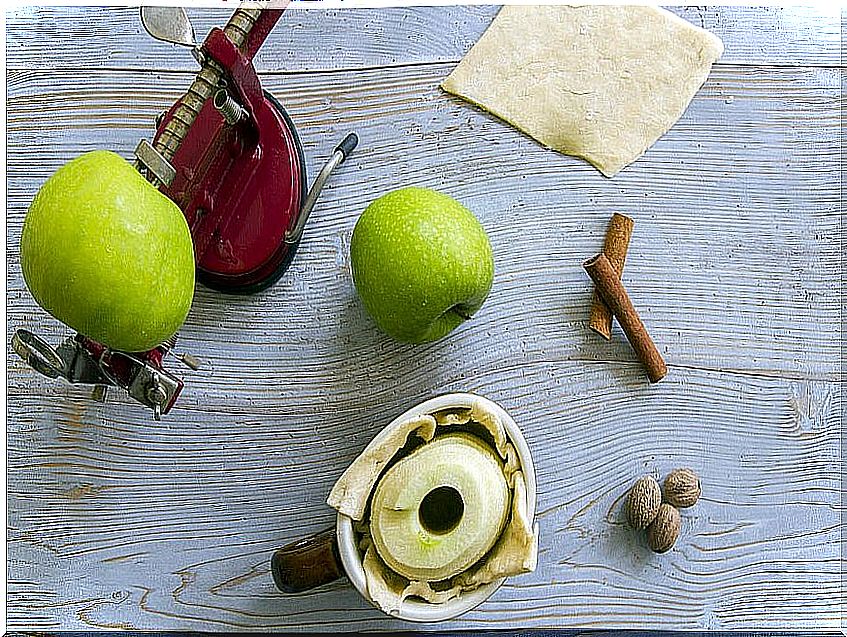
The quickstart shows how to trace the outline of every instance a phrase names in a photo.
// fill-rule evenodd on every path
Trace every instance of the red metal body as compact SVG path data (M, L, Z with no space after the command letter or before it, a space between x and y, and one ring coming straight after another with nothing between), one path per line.
M296 223L305 197L306 179L303 155L293 127L279 104L262 90L252 62L253 57L282 12L278 10L264 10L241 50L237 49L220 28L213 29L202 46L204 54L215 60L226 72L227 89L243 106L249 115L234 125L228 124L209 99L201 109L172 160L177 175L170 186L161 188L184 212L193 236L199 281L212 288L227 292L247 293L261 290L277 280L293 256L296 246L284 243L285 232ZM160 123L157 138L177 109L175 104Z
M114 380L118 386L128 386L132 381L133 364L130 357L161 372L163 371L163 360L168 351L167 346L159 346L145 352L129 353L116 350L112 350L101 343L80 334L76 334L75 339L92 358L100 363L100 368ZM175 403L184 386L184 381L177 379L177 387L170 399L162 408L162 414L168 413Z
M170 160L177 173L170 185L159 188L183 210L192 234L199 282L224 292L247 293L261 290L275 282L293 258L297 245L284 242L287 231L295 226L306 197L305 162L297 135L282 106L263 90L251 61L280 16L283 10L262 10L239 50L221 29L212 29L200 50L222 68L226 91L247 113L234 124L227 123L211 98L206 100ZM149 377L166 376L170 393L160 413L168 413L183 388L183 382L163 369L163 360L172 344L164 344L145 352L124 352L111 349L79 333L74 340L108 382L129 390L149 391ZM179 111L180 99L161 119L154 139L159 139L168 124Z

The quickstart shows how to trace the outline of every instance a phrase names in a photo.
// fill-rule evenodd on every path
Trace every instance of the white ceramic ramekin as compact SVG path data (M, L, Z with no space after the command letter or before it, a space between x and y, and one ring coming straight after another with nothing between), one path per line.
M519 457L526 486L529 523L534 524L537 485L534 468L529 448L520 429L511 416L497 404L486 398L468 393L451 393L432 398L410 409L396 418L385 427L386 431L415 416L429 414L449 408L469 408L475 403L481 403L500 417L507 434ZM403 602L398 614L392 615L408 621L421 622L436 622L454 618L476 607L490 597L506 579L502 578L442 603L431 603L408 598ZM339 512L337 518L336 529L339 554L344 569L349 579L361 595L373 604L368 595L361 555L357 547L351 518Z

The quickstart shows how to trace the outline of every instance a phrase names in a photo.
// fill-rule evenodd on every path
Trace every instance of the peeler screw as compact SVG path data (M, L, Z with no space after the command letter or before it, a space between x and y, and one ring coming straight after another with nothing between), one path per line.
M221 112L225 120L228 124L233 125L246 118L248 114L246 110L233 98L229 94L225 89L220 89L214 94L213 103L216 109Z
M167 394L158 381L155 378L147 389L146 396L149 402L152 403L154 411L154 419L158 421L161 417L162 408L163 404L167 398Z

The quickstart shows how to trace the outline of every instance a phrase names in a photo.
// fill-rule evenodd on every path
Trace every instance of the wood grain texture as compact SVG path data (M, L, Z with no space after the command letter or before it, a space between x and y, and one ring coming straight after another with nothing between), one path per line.
M839 387L831 383L806 384L697 371L664 381L660 392L638 387L638 373L572 363L531 365L477 374L472 381L423 382L417 392L376 391L355 396L305 396L295 384L279 389L274 416L230 413L221 402L213 410L184 408L162 425L140 421L133 406L84 403L79 395L57 396L45 405L39 395L14 400L10 417L10 463L20 475L12 507L12 550L18 559L45 568L45 579L76 573L91 600L95 593L108 601L80 616L78 591L62 586L56 591L70 608L56 613L35 593L29 609L60 618L62 626L106 626L119 620L135 628L386 628L402 626L370 610L341 582L299 597L275 594L268 573L268 555L277 545L332 523L331 509L321 504L333 481L370 437L409 401L438 391L464 388L499 397L524 427L539 470L540 565L536 573L512 580L493 600L454 625L478 628L508 619L515 625L690 627L731 628L765 620L774 627L802 618L804 626L828 626L837 615L840 551L838 543ZM660 476L680 464L697 467L704 486L703 500L683 515L683 536L668 556L654 556L622 522L621 500L632 478L648 471ZM755 598L773 605L776 615L750 614L745 604ZM374 385L391 386L388 378L376 378Z
M458 61L477 40L498 10L498 6L453 6L359 10L301 8L294 4L282 17L277 28L257 55L256 66L263 71L313 71ZM196 64L187 50L151 39L141 27L137 8L25 7L7 13L7 68L157 68L196 71ZM726 47L720 62L734 64L833 66L841 65L841 43L838 5L805 6L733 7L730 11L716 7L667 7L673 13L720 36ZM202 40L212 27L224 25L232 10L226 9L187 9L198 39ZM73 46L55 46L69 40Z
M368 352L376 333L361 315L348 274L347 249L355 220L370 199L404 183L434 187L457 197L478 214L492 238L498 275L492 297L455 345L494 361L505 356L514 362L542 359L635 360L617 327L613 343L601 342L583 328L592 287L580 264L602 247L605 224L614 211L624 211L637 221L623 282L669 364L834 380L840 369L840 344L820 335L833 332L839 316L839 290L829 283L839 272L840 157L834 140L839 126L839 74L829 70L767 69L753 75L744 67L720 67L680 122L635 164L613 180L602 179L583 161L549 152L486 114L446 96L437 86L448 65L433 66L288 77L268 76L265 85L287 105L302 135L312 173L346 131L355 129L363 142L330 186L307 230L304 248L289 274L271 294L221 305L218 295L199 293L194 312L203 344L214 344L221 329L237 335L248 322L258 327L257 339L273 338L282 316L294 334L316 330L324 342L330 338L332 364L350 373L369 364L348 352ZM17 237L25 208L40 183L60 165L82 151L105 145L129 156L138 139L148 134L156 110L176 98L189 76L166 75L157 90L141 91L144 74L100 72L81 79L74 74L20 72L9 85L9 127L17 139L9 169L9 292L25 299L22 279L16 272ZM9 308L11 317L34 312L31 300ZM352 331L344 348L331 335ZM259 353L241 365L262 367ZM425 359L425 350L410 348L410 355ZM291 352L294 366L309 359ZM502 344L501 348L485 348L486 338Z
M636 370L566 362L532 364L475 373L472 379L422 379L414 391L392 391L390 376L373 378L374 391L343 394L328 386L324 396L309 395L296 382L280 387L267 413L235 412L222 402L181 409L161 425L141 420L133 405L86 403L76 390L44 402L38 388L11 401L9 462L16 473L10 549L20 567L40 568L41 587L51 589L68 608L55 609L44 595L16 580L16 589L30 596L29 604L11 603L25 621L27 612L45 614L64 627L106 626L120 621L135 628L389 628L403 626L366 607L343 581L298 597L274 593L268 570L269 553L277 546L332 523L332 510L322 503L334 480L378 429L412 401L443 391L466 388L501 400L524 428L538 467L541 550L538 571L512 580L487 604L450 626L472 628L497 625L726 628L756 625L833 626L838 614L839 535L839 385L832 383L806 383L696 371L667 378L656 390L643 386ZM622 497L633 478L649 471L660 477L679 464L697 467L705 489L701 501L683 516L683 533L674 551L655 557L622 520ZM766 601L773 613L751 613L750 600ZM84 600L106 599L82 614L80 586L85 592Z
M276 593L268 570L272 550L334 521L325 499L333 482L384 424L414 403L445 391L474 391L500 402L522 424L538 470L541 547L537 572L512 579L488 602L444 628L573 627L719 629L839 627L845 597L842 589L841 308L840 137L843 68L829 44L840 23L820 9L682 9L684 17L702 16L731 46L683 117L645 156L610 181L582 161L547 151L490 116L442 93L437 85L494 14L491 6L442 9L290 12L299 28L277 30L260 60L264 83L288 108L304 141L311 176L346 131L357 130L361 146L332 180L311 217L298 258L277 286L255 297L230 299L200 288L178 347L206 363L199 372L184 371L187 387L175 410L159 424L121 395L104 405L89 401L87 390L40 378L7 349L9 505L8 623L13 629L286 630L399 630L415 628L371 609L344 580L298 596ZM68 332L35 305L21 279L17 245L24 213L38 187L60 165L83 151L107 146L129 157L139 138L151 136L153 118L187 87L192 63L140 35L134 9L109 11L97 22L88 9L24 9L9 16L7 92L7 344L15 327L31 326L55 342ZM418 347L398 344L377 332L357 300L349 275L348 248L355 219L373 197L401 185L432 186L457 197L477 213L491 238L497 271L492 295L477 316L441 342ZM586 329L592 285L579 264L601 248L607 220L617 210L636 219L623 280L671 369L663 383L650 387L617 325L609 344ZM644 472L661 477L676 466L694 466L704 483L701 501L683 514L681 537L673 551L658 557L623 523L622 502L628 485ZM200 32L226 14L194 12ZM87 32L101 36L82 47L77 38Z

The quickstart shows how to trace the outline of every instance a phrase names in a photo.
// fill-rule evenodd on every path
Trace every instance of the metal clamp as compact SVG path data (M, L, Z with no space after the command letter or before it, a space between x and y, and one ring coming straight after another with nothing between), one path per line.
M133 363L132 380L126 388L129 395L137 401L153 410L155 420L160 420L162 414L171 403L181 388L181 384L178 379L165 371L157 369L130 355L120 352L113 352L113 356L117 355L124 356Z
M13 334L12 343L14 351L35 370L49 378L61 377L73 384L89 384L95 386L95 399L104 400L107 387L118 387L126 390L130 397L152 409L156 420L169 410L183 386L182 381L160 366L161 357L168 352L174 343L175 338L144 355L108 349L80 336L66 339L55 349L42 339L28 330L20 329ZM189 367L199 367L199 361L184 353L180 358Z
M43 375L50 378L57 378L65 375L65 364L58 352L42 339L25 329L18 329L14 334L12 340L12 346L15 352L31 367Z
M176 170L172 164L146 139L142 139L137 146L135 150L135 155L139 166L145 169L157 179L161 183L168 187L172 184L176 174Z

